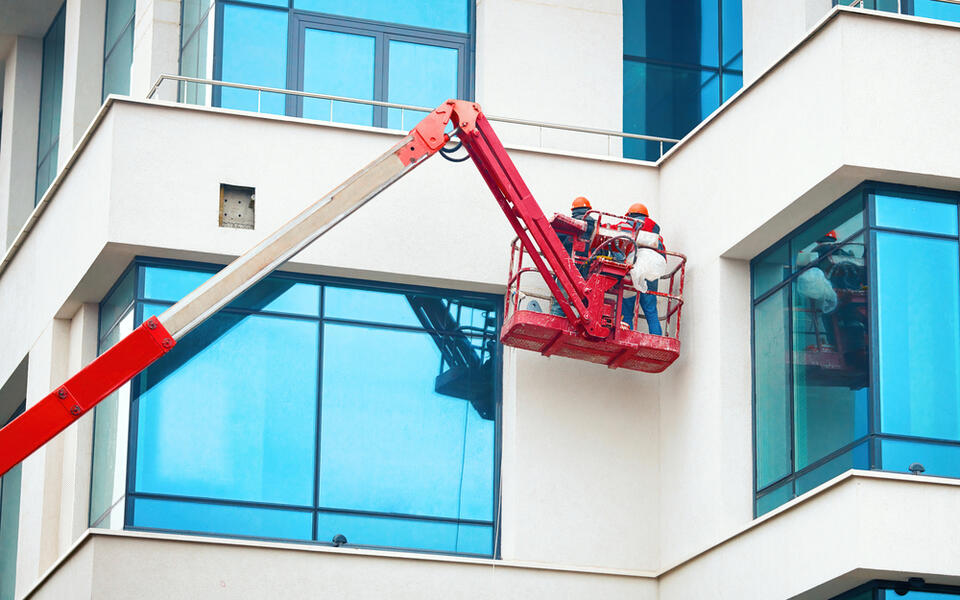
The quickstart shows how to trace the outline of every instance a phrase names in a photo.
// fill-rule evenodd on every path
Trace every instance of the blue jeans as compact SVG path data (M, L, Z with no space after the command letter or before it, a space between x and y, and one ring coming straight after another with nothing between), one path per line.
M634 311L637 298L639 298L640 307L644 314L648 327L649 334L662 335L662 331L658 316L657 301L657 295L645 293L629 297L624 298L622 304L622 319L632 330L632 318ZM647 289L654 292L658 291L658 280L647 280Z

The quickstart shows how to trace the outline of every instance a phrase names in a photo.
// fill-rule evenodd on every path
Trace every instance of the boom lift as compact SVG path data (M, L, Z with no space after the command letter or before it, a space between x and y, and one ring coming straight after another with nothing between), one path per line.
M679 354L679 340L675 337L653 336L620 327L620 305L631 265L597 256L586 267L587 279L564 249L556 231L577 226L571 219L557 216L552 223L542 212L477 103L450 99L429 114L397 144L158 316L151 318L0 431L0 476L10 469L168 351L197 326L432 155L442 150L451 137L444 132L450 122L517 235L506 303L507 315L500 340L507 345L607 364L611 368L623 367L650 372L663 371ZM519 276L534 270L521 264L528 257L565 316L561 317L519 309ZM680 261L668 275L672 288L664 295L669 306L665 318L679 318L683 258L673 254ZM452 367L476 368L482 357L463 347L450 347ZM437 307L418 301L411 302L421 319L437 319ZM441 373L436 386L457 390L455 377ZM679 272L680 289L674 293L674 282ZM608 243L601 235L596 244Z

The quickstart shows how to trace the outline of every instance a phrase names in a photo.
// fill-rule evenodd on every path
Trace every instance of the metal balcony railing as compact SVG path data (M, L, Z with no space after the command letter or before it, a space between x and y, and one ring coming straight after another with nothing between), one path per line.
M623 157L623 140L637 140L655 144L661 157L678 139L608 130L487 115L488 121L506 124L526 131L523 132L502 130L497 132L508 142L541 148L617 157ZM175 75L162 74L147 94L148 99L154 98L165 82L174 82L177 86L177 102L187 103L185 89L188 84L208 87L212 90L219 87L255 91L257 96L257 113L262 112L264 94L324 100L330 101L329 118L320 120L333 123L339 122L334 118L335 102L341 102L400 110L400 131L412 128L421 118L435 108L323 94ZM201 103L209 105L212 94ZM594 141L606 139L605 150L603 143Z

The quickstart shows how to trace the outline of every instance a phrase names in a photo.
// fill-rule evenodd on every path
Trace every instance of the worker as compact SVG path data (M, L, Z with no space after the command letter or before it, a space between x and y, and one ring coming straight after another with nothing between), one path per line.
M636 248L637 258L631 274L638 295L624 296L621 309L623 322L632 330L636 302L639 294L639 303L647 323L649 334L662 335L662 330L659 320L656 294L648 292L658 292L658 279L666 269L665 249L660 234L660 227L649 215L647 207L641 203L634 203L629 208L627 214L628 220L621 225L637 240Z
M574 219L586 222L586 230L578 235L560 234L559 238L565 250L574 260L581 275L586 279L589 268L587 262L591 244L596 228L596 219L588 214L592 207L587 197L579 196L573 200L571 207L571 215ZM559 316L564 316L558 302L553 302L550 313Z

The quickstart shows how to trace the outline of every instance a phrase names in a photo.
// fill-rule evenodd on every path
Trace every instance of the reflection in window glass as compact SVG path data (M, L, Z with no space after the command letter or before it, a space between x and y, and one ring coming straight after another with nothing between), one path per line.
M316 397L319 329L316 322L283 318L219 313L179 341L172 351L150 366L139 379L136 491L163 494L311 506L312 501L316 412Z
M111 93L123 95L129 94L130 78L130 69L132 61L134 26L135 0L107 0L106 17L102 95L103 100Z
M223 23L221 69L220 79L229 82L249 84L282 89L286 87L286 57L288 22L287 11L226 4L223 8ZM258 91L224 87L220 92L220 105L225 108L253 111L258 111ZM282 115L285 110L285 99L283 95L264 93L260 95L259 111Z
M304 35L303 90L315 93L363 99L374 99L374 70L376 37L307 28ZM343 102L335 102L314 98L303 98L303 117L362 125L373 125L373 106Z
M794 365L794 468L798 470L867 434L869 378L867 279L862 237L841 247L831 243L820 244L811 254L822 254L825 258L806 266L794 283L793 315Z
M13 600L15 591L20 509L21 483L22 466L18 463L0 478L0 600ZM22 413L25 407L25 402L13 415L10 420Z
M776 249L768 253L761 259L755 261L752 266L753 290L754 299L758 297L786 279L790 275L792 262L789 256L789 244L784 243Z
M455 342L448 338L441 343L429 334L331 324L324 327L323 422L321 436L320 504L325 507L454 518L492 519L493 422L480 418L471 403L437 391L437 380L441 372L442 345ZM463 490L464 481L484 481L480 489Z
M345 2L341 0L294 0L294 8L336 15L435 29L462 32L468 32L468 16L469 4L468 0L421 0L417 2L398 2L394 0L365 0L361 2Z
M387 100L394 103L418 106L437 106L446 100L457 96L458 69L459 58L457 49L399 41L390 41L388 45L389 61L387 82L389 87ZM388 109L388 128L410 130L426 113Z
M878 274L879 376L882 432L960 440L960 299L958 295L958 245L957 241L879 232L875 236Z
M951 477L960 477L960 446L926 443L915 441L883 439L881 443L882 469L889 471L907 473L911 464L918 463L924 467L924 474Z
M958 232L958 218L957 205L953 203L928 201L911 197L882 194L873 195L876 209L876 222L877 226L956 236Z
M870 464L869 457L869 446L865 441L849 451L798 477L796 481L796 494L801 495L851 469L869 469Z
M491 556L493 548L498 307L503 299L473 295L449 297L437 292L352 289L284 274L269 276L180 341L174 349L133 380L133 419L128 415L130 388L104 401L97 410L92 520L100 525L328 542L339 532L352 544L409 548ZM123 324L158 314L211 275L211 270L150 263L132 269L143 280L124 281L108 301L139 287L161 303L138 299ZM375 326L323 321L319 313L322 292L328 312L354 320L375 320ZM126 490L126 424L132 423L133 475ZM105 349L121 334L115 327L100 346Z
M789 416L789 352L788 348L789 332L789 289L785 288L760 303L754 310L755 413L756 431L756 470L757 488L761 489L791 472L790 453L791 438Z
M811 261L822 257L828 245L846 239L864 227L862 194L857 193L852 195L849 199L807 225L791 238L791 249L794 265L807 264Z
M719 31L718 8L719 4L716 0L705 2L698 0L673 0L669 3L656 0L635 0L623 3L624 35L624 54L666 61L719 67Z

